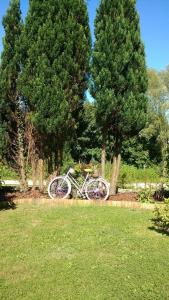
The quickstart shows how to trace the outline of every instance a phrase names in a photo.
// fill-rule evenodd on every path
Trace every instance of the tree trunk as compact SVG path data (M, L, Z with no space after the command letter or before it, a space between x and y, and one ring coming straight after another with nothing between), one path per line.
M119 152L117 159L117 163L116 174L115 181L116 179L116 184L117 184L119 176L120 171L121 159L121 155Z
M59 152L57 148L55 155L55 170L56 176L59 176L60 175L60 171L59 158L58 159L59 156Z
M37 181L37 166L38 156L37 139L37 134L36 130L33 125L30 117L28 113L26 120L26 136L28 144L28 161L30 161L32 172L32 190L35 190Z
M57 144L55 156L55 163L56 173L58 177L61 173L61 169L63 157L63 148L62 139L58 137L57 140Z
M62 146L59 146L57 152L57 174L60 175L61 173L62 159L63 151Z
M54 170L53 165L52 154L48 157L47 161L48 175L52 174L52 173Z
M106 146L104 142L102 145L101 161L101 175L104 179L105 177L105 170L106 156Z
M110 193L111 195L115 195L117 192L117 184L120 170L121 156L119 143L118 145L116 141L115 145L115 149L113 157L113 163L112 174L110 186Z
M31 161L32 175L32 190L34 191L36 187L36 183L37 181L36 179L37 175L36 177L37 169L37 162L34 156L33 158L32 156Z
M16 124L17 128L16 137L16 142L17 146L16 151L16 158L15 156L18 166L19 170L20 184L20 190L22 191L26 191L28 188L27 180L26 175L25 161L24 154L24 123L23 118L20 111L19 106L17 106L17 113Z
M38 176L39 180L39 189L42 193L44 189L44 163L43 159L39 159L38 162L38 172L39 178Z
M27 181L26 178L26 172L25 168L24 153L23 146L21 145L19 145L18 154L18 163L19 167L20 181L20 188L22 191L26 191L28 187Z
M110 189L110 193L111 195L115 195L117 192L117 185L120 168L121 156L120 152L119 154L115 155L113 158L113 167L111 181Z

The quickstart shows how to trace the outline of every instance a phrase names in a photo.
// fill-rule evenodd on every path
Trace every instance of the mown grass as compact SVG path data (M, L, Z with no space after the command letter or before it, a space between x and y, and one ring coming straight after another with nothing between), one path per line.
M169 237L160 234L150 229L152 212L109 207L78 207L74 206L64 207L51 206L34 204L36 205L19 205L16 210L0 211L1 228L0 235L0 251L1 255L0 264L0 299L7 300L13 300L74 299L169 299Z

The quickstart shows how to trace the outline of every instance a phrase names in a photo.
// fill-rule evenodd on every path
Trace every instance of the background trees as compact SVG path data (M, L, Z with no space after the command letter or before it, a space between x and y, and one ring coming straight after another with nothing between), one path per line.
M148 100L149 98L148 105L148 121L146 127L142 130L141 134L145 139L145 144L147 140L150 144L149 151L150 149L150 155L154 156L154 152L158 163L161 162L161 168L163 177L166 177L168 172L167 170L168 160L168 149L169 133L168 120L167 115L169 107L169 95L167 89L166 81L163 79L166 78L166 72L158 73L157 71L150 69L148 72Z

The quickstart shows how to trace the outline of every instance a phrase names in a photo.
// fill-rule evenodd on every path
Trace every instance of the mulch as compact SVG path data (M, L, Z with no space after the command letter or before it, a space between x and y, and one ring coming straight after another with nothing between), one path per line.
M21 192L11 188L5 188L0 191L0 201L14 201L20 199L41 199L43 198L50 199L47 193L43 193L38 190L39 189L33 190L30 189L26 192ZM115 195L109 197L108 201L125 201L136 202L138 198L138 194L135 192L122 192L124 193L119 193Z
M29 189L29 190L25 192L21 192L9 187L1 189L0 192L0 201L13 201L19 199L26 199L31 198L33 199L46 198L48 197L47 193L43 193L38 190L33 190Z
M121 193L117 193L116 195L110 196L108 201L127 201L134 202L138 201L138 193L134 192L125 192Z

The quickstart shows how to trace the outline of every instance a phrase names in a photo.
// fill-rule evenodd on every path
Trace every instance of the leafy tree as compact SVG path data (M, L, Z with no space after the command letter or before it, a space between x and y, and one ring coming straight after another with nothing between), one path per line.
M22 28L21 17L20 4L20 0L11 0L9 7L6 14L3 19L3 24L5 31L5 36L3 42L4 47L1 58L0 75L0 112L1 110L0 119L1 126L0 133L0 141L1 155L5 155L7 161L11 163L15 167L20 170L19 171L21 179L21 184L22 188L26 188L26 183L24 162L23 143L21 132L21 124L19 115L21 110L21 95L18 89L17 82L20 71L20 59L18 50L20 37Z
M169 65L168 65L165 70L161 71L159 74L160 77L163 83L167 89L167 95L169 92Z
M115 193L121 157L121 149L123 141L136 134L142 129L145 123L146 115L147 99L145 95L147 88L147 77L145 63L144 47L140 37L139 18L135 8L135 0L101 0L97 13L95 23L95 33L96 39L93 52L92 67L92 74L93 84L92 95L96 98L97 114L97 120L102 132L103 142L104 145L109 133L114 139L113 160L113 167L111 183L111 193Z
M155 151L156 155L156 161L161 163L162 171L162 175L166 178L168 171L168 151L169 129L167 116L169 105L169 95L167 89L166 82L164 79L165 71L161 74L156 71L152 69L148 69L148 100L149 98L148 105L148 122L145 128L141 132L141 136L145 138L145 142L149 142L150 146L149 148L150 154Z
M62 161L62 154L65 141L71 139L76 126L83 103L84 93L87 86L87 73L89 69L90 45L90 36L86 3L82 0L73 0L69 1L63 0L52 0L44 1L32 0L30 3L30 9L25 24L25 28L23 38L23 63L24 67L20 79L20 81L24 95L27 99L31 114L31 122L34 126L40 135L42 153L46 134L48 136L52 150L55 148L55 162L59 173ZM51 151L47 154L51 157Z

